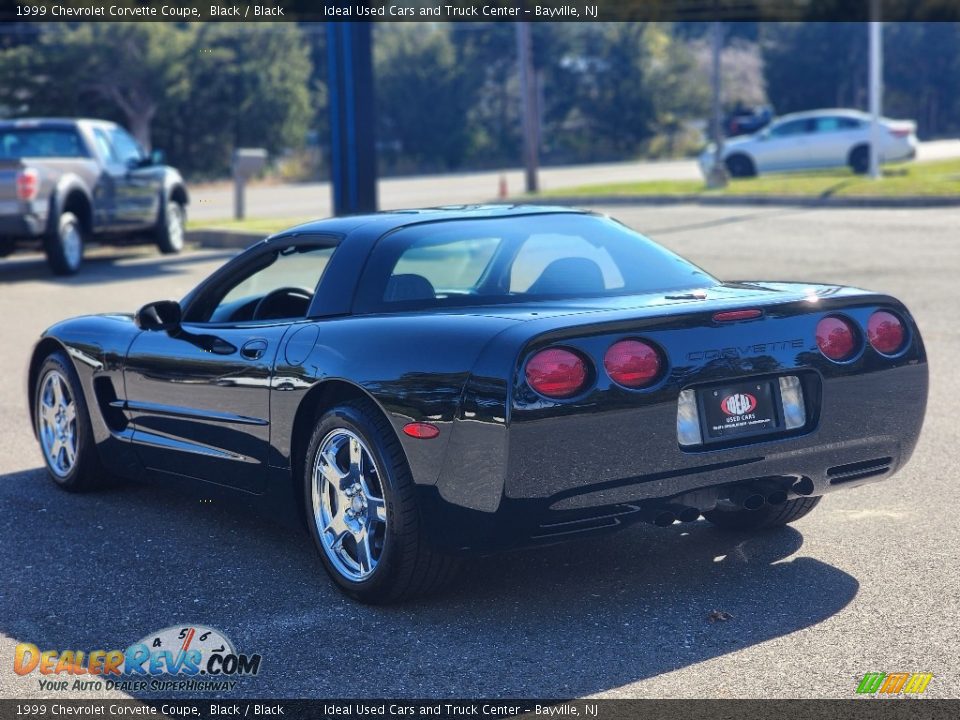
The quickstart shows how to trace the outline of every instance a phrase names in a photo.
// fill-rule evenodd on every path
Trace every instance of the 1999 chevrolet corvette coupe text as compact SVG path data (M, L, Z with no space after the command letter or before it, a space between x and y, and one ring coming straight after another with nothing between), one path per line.
M31 414L49 474L65 490L84 490L114 475L212 482L303 515L332 580L363 602L387 602L431 591L452 574L460 556L616 529L638 520L660 525L701 518L726 528L750 529L786 523L807 515L827 492L885 478L907 462L917 441L927 401L927 363L919 331L906 307L888 295L833 285L769 282L722 282L609 218L563 208L471 206L321 220L274 235L231 260L181 300L149 303L137 313L82 317L59 323L45 333L31 357L29 384Z

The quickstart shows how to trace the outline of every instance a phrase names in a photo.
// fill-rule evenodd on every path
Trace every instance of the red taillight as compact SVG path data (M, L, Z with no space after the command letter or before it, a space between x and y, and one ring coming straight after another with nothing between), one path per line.
M895 137L900 138L906 138L913 132L912 128L890 128L889 133Z
M407 423L403 428L403 432L410 437L418 439L431 439L435 438L439 435L440 431L436 426L429 423L417 422Z
M586 365L582 357L571 351L559 348L549 348L536 353L527 363L525 373L528 384L536 391L542 395L553 398L565 398L575 395L584 387L588 375Z
M855 354L857 345L857 337L856 332L851 322L836 316L831 316L822 319L818 324L816 330L816 340L819 348L824 355L830 359L836 361L847 360Z
M661 375L661 360L659 352L650 344L637 340L624 340L616 343L609 348L604 358L604 366L609 376L618 384L631 388L638 388L650 385Z
M39 177L36 170L28 168L18 173L16 180L16 189L18 199L22 201L31 201L37 197L39 190Z
M714 322L727 322L754 319L762 315L762 311L758 309L727 311L718 312L713 315Z
M884 311L877 311L870 317L867 327L867 337L869 342L878 352L889 355L895 354L903 348L905 337L905 331L902 321L892 313Z

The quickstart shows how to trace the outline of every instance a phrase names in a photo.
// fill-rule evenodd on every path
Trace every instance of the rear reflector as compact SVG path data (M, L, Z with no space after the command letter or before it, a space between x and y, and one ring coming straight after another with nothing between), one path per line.
M527 362L525 374L528 383L537 393L552 398L564 398L573 396L583 389L587 380L587 367L580 355L562 348L550 348L537 353Z
M641 388L652 384L658 379L661 373L661 362L659 352L651 345L645 342L637 340L624 340L616 343L607 350L604 359L604 366L608 374L616 383L631 388Z
M681 446L701 445L702 441L699 416L695 392L692 388L681 391L679 398L677 420L677 429L678 441Z
M37 197L39 190L39 177L37 171L31 168L28 168L18 173L16 177L16 189L18 199L22 201L31 201Z
M785 426L787 430L803 427L806 422L805 408L800 380L797 376L780 376L779 382Z
M904 347L905 333L902 321L895 314L885 311L877 311L870 317L867 327L867 335L869 343L881 354L891 355L898 353Z
M821 352L828 358L835 361L843 361L852 357L857 349L857 336L852 323L838 316L829 316L822 319L818 324L816 330L816 341Z
M439 428L429 423L417 422L413 422L403 426L403 432L410 437L418 439L432 439L437 437L440 432Z
M713 314L713 321L718 322L727 322L754 319L762 315L762 311L758 309L726 311Z

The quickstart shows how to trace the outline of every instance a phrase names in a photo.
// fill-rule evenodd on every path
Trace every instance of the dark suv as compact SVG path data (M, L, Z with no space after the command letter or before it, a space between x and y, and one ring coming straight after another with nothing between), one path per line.
M42 245L53 273L64 275L75 274L81 266L85 244L91 241L108 242L138 238L151 238L163 253L178 253L183 247L188 196L184 181L175 169L164 165L160 151L148 156L124 129L109 121L61 118L0 121L0 256L8 255L21 244Z

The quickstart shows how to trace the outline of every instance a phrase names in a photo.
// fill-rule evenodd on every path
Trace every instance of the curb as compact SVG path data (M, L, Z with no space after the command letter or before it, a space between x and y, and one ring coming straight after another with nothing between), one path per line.
M199 229L197 230L187 231L186 237L187 241L205 248L235 249L242 250L268 237L266 233L252 233L227 230L207 229Z
M890 198L886 197L807 197L785 196L722 196L682 195L615 195L586 197L570 196L552 196L535 199L531 198L517 199L518 204L591 205L637 206L683 204L716 205L771 205L801 207L851 208L928 208L960 206L960 196L927 197L919 196Z

